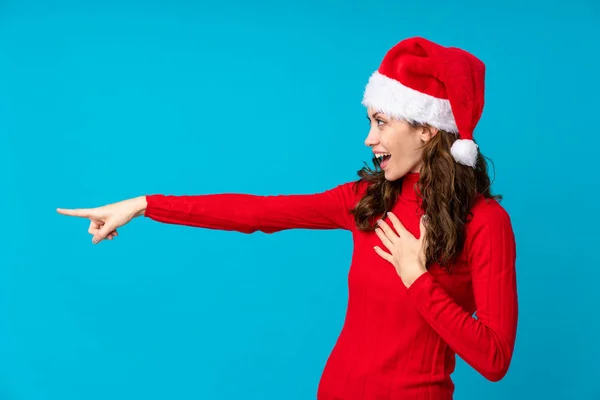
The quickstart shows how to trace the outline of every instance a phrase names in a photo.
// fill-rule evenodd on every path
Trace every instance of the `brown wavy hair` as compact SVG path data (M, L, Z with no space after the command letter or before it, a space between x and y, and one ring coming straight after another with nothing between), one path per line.
M491 181L488 175L486 159L478 150L478 157L474 168L457 163L451 154L450 149L457 136L440 129L423 147L422 164L417 185L423 212L426 216L427 233L425 238L427 263L435 262L451 273L451 265L457 258L462 250L465 240L465 226L471 215L470 211L478 195L482 195L486 198L493 198L499 201L503 197L491 194ZM394 181L387 181L377 159L373 159L374 170L365 165L358 173L360 178L355 184L368 183L366 191L352 211L358 230L371 231L376 228L375 224L376 218L382 218L387 211L391 210L400 192L402 184L401 179ZM427 125L410 123L413 128L420 126L429 129Z

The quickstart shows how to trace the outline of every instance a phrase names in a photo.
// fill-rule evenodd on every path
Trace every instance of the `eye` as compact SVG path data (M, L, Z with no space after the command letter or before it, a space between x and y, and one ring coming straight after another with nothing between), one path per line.
M385 124L387 122L379 118L374 118L374 120L377 124L377 126L381 126ZM372 122L368 115L367 118L369 124L373 123Z

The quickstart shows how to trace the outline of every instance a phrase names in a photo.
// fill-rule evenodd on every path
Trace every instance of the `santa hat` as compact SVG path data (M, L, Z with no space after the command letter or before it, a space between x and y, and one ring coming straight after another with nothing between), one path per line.
M483 62L471 54L461 49L450 47L445 47L423 38L416 37L401 41L389 50L383 59L379 68L370 77L364 93L362 104L375 109L391 117L429 125L448 132L458 134L459 138L452 144L451 153L456 161L474 168L477 160L478 148L473 139L473 132L483 111L484 99L485 66Z

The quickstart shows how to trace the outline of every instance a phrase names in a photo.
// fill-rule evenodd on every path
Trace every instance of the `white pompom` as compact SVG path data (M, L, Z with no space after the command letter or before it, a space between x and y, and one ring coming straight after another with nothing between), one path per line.
M451 148L451 153L455 160L460 163L472 167L474 167L476 164L478 153L478 147L473 140L466 139L457 139L453 144Z

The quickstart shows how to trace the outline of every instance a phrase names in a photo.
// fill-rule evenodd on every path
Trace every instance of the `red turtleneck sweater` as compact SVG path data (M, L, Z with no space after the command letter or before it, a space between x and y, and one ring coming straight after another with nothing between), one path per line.
M189 196L148 195L145 216L159 222L247 233L258 231L269 233L295 228L316 229L344 229L352 232L354 251L349 272L349 294L346 318L337 342L324 368L317 395L318 400L343 400L452 399L454 386L450 376L455 367L455 354L488 379L496 382L506 374L512 357L517 325L517 300L515 262L515 242L509 216L497 202L480 197L472 209L472 220L467 224L466 244L451 276L434 264L407 289L392 265L374 252L373 245L382 245L376 233L357 231L349 211L364 192L365 184L361 183L356 193L352 181L321 193L269 196L230 193ZM414 188L419 174L409 174L403 179L401 194L392 210L410 232L418 238L421 212Z

